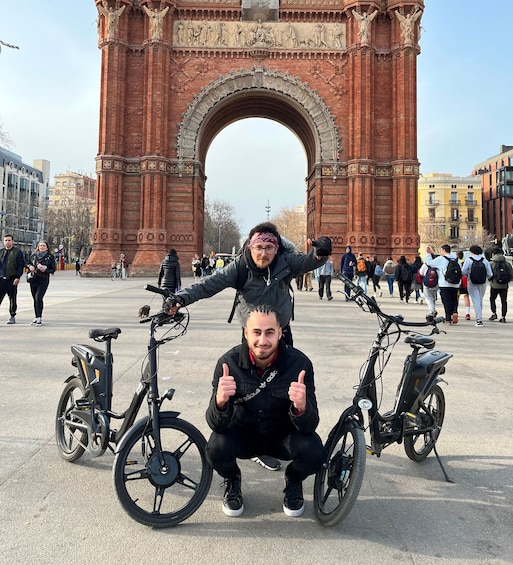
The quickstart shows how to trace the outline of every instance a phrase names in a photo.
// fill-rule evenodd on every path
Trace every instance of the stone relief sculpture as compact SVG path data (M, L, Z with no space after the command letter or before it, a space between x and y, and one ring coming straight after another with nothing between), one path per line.
M150 19L151 21L151 30L152 40L157 40L161 39L163 22L164 18L169 10L169 6L161 10L157 8L150 10L146 5L142 5L143 9Z
M423 12L417 8L411 13L406 15L401 14L397 9L395 12L396 16L400 23L401 30L401 34L403 41L406 45L412 45L414 41L414 32L415 22L419 19Z
M378 13L377 9L371 13L370 10L361 14L353 9L352 11L353 15L356 19L358 24L358 32L360 39L360 44L368 44L370 36L370 29L371 23Z
M278 22L246 22L200 21L194 20L182 21L174 21L174 46L179 47L222 48L267 48L302 49L331 49L342 50L346 48L346 24L334 23L298 23L294 24Z
M117 30L119 18L124 11L127 6L124 5L117 9L113 6L109 6L105 0L103 0L102 5L98 5L98 9L99 13L103 15L105 19L107 26L107 36L109 40L115 38Z

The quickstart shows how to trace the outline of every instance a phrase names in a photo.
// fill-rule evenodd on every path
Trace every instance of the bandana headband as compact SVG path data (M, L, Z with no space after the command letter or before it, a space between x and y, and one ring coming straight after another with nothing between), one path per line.
M270 243L276 247L278 247L278 238L273 234L269 232L256 232L252 237L249 243L250 246L254 246L258 244Z

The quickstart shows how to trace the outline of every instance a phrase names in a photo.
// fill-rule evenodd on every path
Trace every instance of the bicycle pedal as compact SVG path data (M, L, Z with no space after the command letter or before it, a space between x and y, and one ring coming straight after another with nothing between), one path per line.
M134 465L138 464L138 461L136 460L127 460L125 463L125 465Z
M366 446L366 454L371 455L377 455L377 454L370 446Z

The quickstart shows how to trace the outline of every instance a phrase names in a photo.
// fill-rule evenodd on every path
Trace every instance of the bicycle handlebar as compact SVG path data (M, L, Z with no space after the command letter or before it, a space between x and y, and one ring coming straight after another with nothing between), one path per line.
M338 273L338 278L342 281L344 285L350 288L353 293L353 296L349 296L345 293L348 298L356 302L360 307L364 307L363 301L368 308L370 312L378 314L396 324L407 327L417 327L434 326L445 321L445 317L437 317L435 318L431 316L426 317L426 321L420 322L406 322L402 315L391 316L383 312L374 298L367 295L360 286L355 285L352 280L351 280L342 273Z
M168 289L160 288L150 284L146 284L144 288L146 290L155 293L159 294L165 297L168 297L172 295L171 291Z

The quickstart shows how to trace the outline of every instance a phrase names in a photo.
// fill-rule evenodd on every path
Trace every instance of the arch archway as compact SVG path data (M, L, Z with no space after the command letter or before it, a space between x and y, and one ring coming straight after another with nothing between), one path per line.
M97 220L92 253L87 265L90 273L106 273L122 251L128 256L132 274L154 273L167 248L176 247L185 261L203 249L205 159L212 140L226 125L245 117L265 117L285 125L302 141L307 157L307 236L331 235L335 253L341 253L348 242L366 254L414 254L417 250L416 192L419 166L416 151L416 64L418 32L423 0L390 0L385 5L379 0L352 0L339 6L323 0L306 5L298 0L283 0L278 8L271 0L260 2L257 11L249 0L243 5L225 0L215 4L201 0L162 0L159 10L165 10L161 22L152 26L144 8L150 0L106 0L116 13L115 22L104 14L105 1L94 0L99 8L99 46L102 51L102 67L99 150L97 160L98 183ZM375 13L364 30L361 14Z

